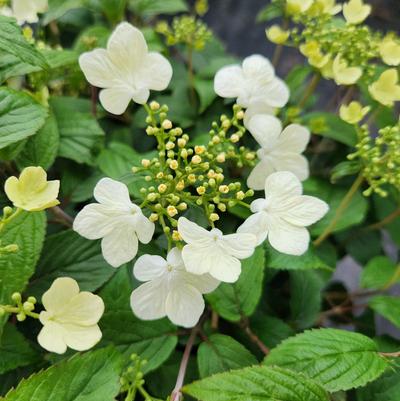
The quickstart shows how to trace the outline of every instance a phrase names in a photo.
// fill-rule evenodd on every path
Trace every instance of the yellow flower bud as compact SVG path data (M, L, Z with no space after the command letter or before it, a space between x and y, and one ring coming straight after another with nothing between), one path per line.
M223 153L218 154L216 158L217 162L221 163L225 162L226 158L225 152L221 152Z
M157 221L159 217L158 214L154 213L153 213L149 216L149 220L152 222L156 222Z
M194 155L191 160L192 163L195 164L200 164L202 160L200 156L196 155Z
M169 120L167 119L163 121L162 124L162 128L166 130L171 129L172 127L172 122Z
M210 220L214 222L215 221L219 220L220 217L219 216L217 213L211 213L210 216Z
M175 206L170 205L170 206L167 207L167 214L171 217L173 217L178 214L178 211Z
M185 186L184 183L183 179L182 181L181 179L177 184L176 186L176 190L179 191L183 190Z
M146 159L142 159L141 162L142 166L146 168L150 166L151 163L150 160Z
M167 189L167 185L165 184L160 184L158 187L158 192L161 193L165 193Z
M206 191L206 188L204 186L200 186L196 188L196 190L199 195L203 195Z
M187 210L187 204L188 203L182 202L177 206L178 210L183 211Z
M196 180L196 176L193 174L189 174L188 176L188 180L190 183L194 183Z
M187 141L185 139L181 138L179 138L177 142L178 146L178 147L182 148L186 145Z
M194 150L197 155L200 155L204 153L206 149L205 146L195 146Z
M243 200L245 197L245 193L242 191L238 191L236 194L236 198L239 200Z
M313 0L287 0L286 6L286 10L288 14L292 14L293 15L303 13L307 11L311 6L313 2Z
M177 230L173 230L172 237L173 240L177 242L182 240L182 238L180 234Z
M266 35L269 40L273 43L278 44L284 44L290 36L290 32L282 29L279 25L274 25L267 29L266 30ZM244 114L242 110L241 112Z
M240 139L239 135L237 134L232 134L230 138L230 141L233 143L237 143Z
M220 192L225 194L229 192L229 187L226 185L220 185L218 189L219 189Z
M169 165L170 168L174 170L178 169L179 165L178 161L176 160L172 160Z
M175 145L172 141L168 141L166 144L166 149L169 150L173 149L175 146Z
M218 206L217 206L220 211L225 212L226 210L226 205L222 203L219 203Z
M152 111L156 111L160 108L160 104L158 102L154 101L153 101L150 103L150 107Z
M340 109L340 118L350 124L356 124L360 122L368 113L370 109L370 107L369 106L365 107L361 107L363 106L359 103L360 102L354 101L347 105L342 105Z

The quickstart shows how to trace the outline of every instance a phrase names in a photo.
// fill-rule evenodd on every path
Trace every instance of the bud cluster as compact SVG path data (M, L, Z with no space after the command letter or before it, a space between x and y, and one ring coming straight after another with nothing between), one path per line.
M38 314L34 313L35 305L37 302L36 298L31 296L27 298L26 302L22 302L22 297L20 293L17 292L12 294L11 299L14 304L8 305L0 305L0 317L8 313L15 313L17 320L21 322L25 320L27 316L38 318Z
M125 370L122 374L120 378L121 389L121 393L126 392L129 394L134 394L138 389L141 393L145 382L143 378L142 367L148 362L145 360L141 360L138 355L132 354L130 357L131 364ZM151 399L145 391L144 395L146 401L151 401ZM134 399L134 397L128 399Z

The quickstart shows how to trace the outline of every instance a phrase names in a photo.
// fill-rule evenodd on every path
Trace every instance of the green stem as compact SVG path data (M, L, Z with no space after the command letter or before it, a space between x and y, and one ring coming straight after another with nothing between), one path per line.
M22 213L23 209L19 208L17 208L16 211L7 218L0 221L0 231L4 228L6 224L7 224L12 220Z
M309 99L315 91L321 79L321 75L319 73L315 73L311 80L310 81L308 86L305 91L303 98L300 101L298 105L298 106L301 110L306 104Z

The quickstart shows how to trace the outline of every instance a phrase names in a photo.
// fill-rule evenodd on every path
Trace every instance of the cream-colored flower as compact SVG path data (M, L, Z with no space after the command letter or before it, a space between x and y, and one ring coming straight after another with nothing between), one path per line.
M60 203L57 199L60 184L59 180L47 181L47 175L45 171L42 167L35 167L31 166L24 169L18 178L14 176L7 179L5 183L5 191L7 196L16 208L17 207L27 211L40 211L57 205Z
M340 108L340 118L350 124L356 124L360 122L367 115L370 110L370 106L363 107L360 103L356 101L352 101L349 105L342 105Z
M268 39L272 42L276 44L282 44L286 42L290 35L290 32L282 29L279 25L273 25L267 29L266 30L266 35Z
M29 23L34 23L38 22L38 13L43 13L47 11L48 7L48 0L12 0L12 14L17 20L18 24L22 24L26 22Z
M312 9L318 12L318 13L334 15L338 14L342 9L342 5L336 4L336 0L315 0Z
M333 75L335 82L339 85L352 85L356 83L360 79L362 75L362 69L359 67L349 67L347 62L338 55L334 60L332 67L333 71Z
M370 85L368 88L371 95L375 100L387 107L392 107L396 101L400 101L400 89L398 73L396 69L392 68L387 70L381 74L378 80Z
M321 51L318 42L314 40L312 40L300 46L300 52L307 57L310 64L311 65L319 69L323 68L330 60L330 55L328 54L324 55Z
M360 24L370 15L372 8L369 4L364 4L362 0L351 0L343 5L343 14L348 24Z
M381 57L385 64L392 66L400 66L400 41L394 39L393 35L388 35L382 42L379 48L380 53Z
M287 0L286 7L286 9L288 13L293 15L303 13L307 11L312 5L313 4L313 0Z
M100 101L104 108L111 113L118 115L123 113L127 108L131 100L140 104L146 103L152 90L160 91L166 89L172 77L172 67L168 60L160 54L155 52L149 52L144 36L139 30L127 22L123 22L117 26L108 41L106 49L97 49L82 54L79 59L80 66L87 80L93 85L104 89L99 93Z
M49 289L42 295L42 301L45 311L40 312L40 322L44 325L38 336L38 343L48 351L60 354L65 353L68 347L78 351L83 351L91 348L99 342L102 336L98 323L104 311L104 303L100 297L89 292L80 292L78 284L74 279L66 277L55 279Z

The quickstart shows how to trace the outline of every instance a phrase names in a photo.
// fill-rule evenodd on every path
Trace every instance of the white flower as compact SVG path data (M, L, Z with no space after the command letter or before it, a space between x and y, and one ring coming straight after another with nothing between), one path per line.
M275 76L274 68L268 59L260 55L253 55L244 59L242 66L234 65L224 67L217 72L214 81L214 88L216 93L220 96L226 98L237 98L237 104L244 108L256 108L258 112L270 113L273 108L281 107L285 106L289 99L289 89L283 81Z
M38 336L38 343L48 351L60 354L65 353L68 347L78 351L83 351L89 349L99 342L102 336L98 323L104 311L104 303L100 297L89 292L80 292L77 282L73 278L63 277L55 280L49 289L42 295L42 301L45 311L40 312L40 322L44 325Z
M239 259L244 259L249 257L253 254L256 244L256 237L251 234L240 233L225 235L218 229L213 229L209 231L181 216L178 221L178 231L183 240L188 244L183 247L182 255L187 271L199 275L208 273L218 280L230 283L237 281L241 272L241 264Z
M298 124L292 124L288 126L282 131L282 125L279 119L269 115L263 114L252 117L248 124L248 129L261 147L257 152L259 161L250 174L247 180L247 185L254 190L261 190L265 188L265 181L268 176L274 172L279 171L289 171L293 173L301 180L307 179L309 175L308 161L301 153L305 150L310 138L310 133L308 129Z
M145 282L132 292L131 299L131 306L134 313L140 318L146 320L152 320L161 318L167 316L174 324L186 327L193 327L198 321L204 309L205 305L202 294L209 293L216 289L220 282L213 278L208 274L200 275L195 275L186 271L181 255L181 251L177 248L173 248L168 254L166 260L160 256L148 255L141 256L136 262L134 266L134 276L139 280Z
M38 22L38 13L44 13L48 8L48 0L12 0L12 14L17 20L18 24L22 24L26 22L29 23L34 23Z
M258 199L252 202L251 206L251 210L254 214L245 220L245 222L239 227L238 232L243 233L254 233L257 237L257 244L260 244L268 238L271 246L280 252L293 255L301 255L307 250L310 238L309 233L306 227L314 223L323 217L328 212L328 205L323 201L317 198L310 196L302 195L302 186L300 181L292 172L277 172L270 175L265 182L265 199Z
M131 260L136 256L138 249L138 240L145 244L149 243L153 236L155 227L153 222L144 216L140 208L131 202L129 195L128 189L125 184L119 182L108 178L103 178L97 184L94 190L94 197L100 203L95 203L87 205L80 211L76 217L72 228L82 236L92 240L102 238L101 246L103 255L106 261L115 268Z
M82 54L79 59L79 64L89 83L97 87L104 88L100 93L100 101L104 108L111 113L119 115L126 110L131 99L136 103L143 104L147 102L151 89L160 91L166 89L172 77L172 68L168 60L159 53L148 51L147 44L142 33L129 23L123 22L117 26L108 41L107 49L97 49Z

